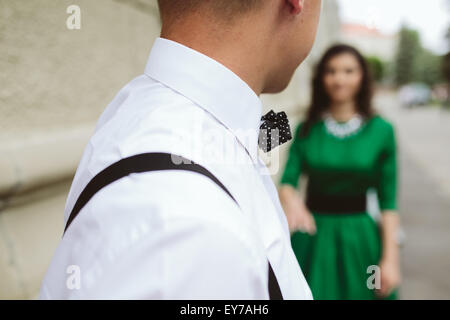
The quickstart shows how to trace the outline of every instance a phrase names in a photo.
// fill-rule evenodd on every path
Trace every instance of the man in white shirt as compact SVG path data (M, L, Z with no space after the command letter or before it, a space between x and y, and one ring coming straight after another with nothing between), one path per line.
M275 187L264 164L258 156L258 137L262 113L259 94L280 92L286 87L298 65L305 59L313 44L321 7L321 0L159 0L162 22L162 32L153 45L144 74L131 81L119 92L103 113L85 150L74 179L65 208L66 231L57 249L41 286L40 299L268 299L272 297L274 279L282 299L312 299L311 293L291 248L288 227ZM98 188L78 209L76 218L69 218L92 180L107 168L123 159L148 153L179 155L203 167L217 179L187 170L160 170L129 173Z

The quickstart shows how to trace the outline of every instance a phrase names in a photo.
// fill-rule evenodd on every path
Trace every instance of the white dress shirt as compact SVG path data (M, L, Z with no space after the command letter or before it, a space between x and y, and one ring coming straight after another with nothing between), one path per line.
M123 158L142 153L165 152L181 155L205 167L221 181L237 201L239 206L218 186L207 177L192 172L176 170L132 174L114 182L101 190L89 201L74 220L59 244L41 286L40 299L268 299L268 259L272 265L284 299L312 299L311 293L291 247L287 222L279 201L278 194L265 165L257 154L257 140L262 112L261 100L245 82L225 66L201 53L171 40L156 38L144 74L134 79L122 89L104 111L86 148L72 184L65 208L65 222L79 195L89 181L103 169Z

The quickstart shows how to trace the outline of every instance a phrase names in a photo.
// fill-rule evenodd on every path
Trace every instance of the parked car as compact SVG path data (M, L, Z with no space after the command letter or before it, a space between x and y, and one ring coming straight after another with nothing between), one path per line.
M400 102L401 102L402 106L410 108L417 106L425 105L429 103L431 98L431 90L426 84L420 83L411 83L401 87L398 93Z

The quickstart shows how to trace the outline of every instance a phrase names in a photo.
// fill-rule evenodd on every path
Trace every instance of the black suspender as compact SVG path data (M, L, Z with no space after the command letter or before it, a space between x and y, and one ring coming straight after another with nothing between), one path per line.
M197 172L209 178L224 190L233 200L239 206L237 202L231 194L221 182L210 172L205 168L197 164L192 161L182 157L166 153L145 153L129 157L121 160L109 166L96 175L87 185L78 198L71 212L64 230L64 234L74 219L86 204L99 190L113 182L127 176L132 173L139 173L164 170L181 170ZM269 275L269 296L271 300L283 300L282 294L277 280L269 261L268 261Z

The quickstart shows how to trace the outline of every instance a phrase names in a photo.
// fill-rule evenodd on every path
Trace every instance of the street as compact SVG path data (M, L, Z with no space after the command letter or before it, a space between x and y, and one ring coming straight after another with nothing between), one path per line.
M419 107L415 109L402 109L394 94L383 92L376 97L376 106L381 113L395 125L400 152L399 161L400 170L399 199L399 205L403 230L406 236L401 252L403 277L400 293L400 299L450 299L450 278L448 274L450 267L450 130L450 112L434 107Z

